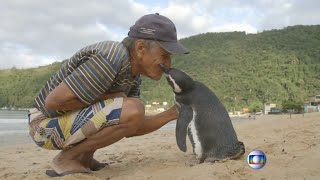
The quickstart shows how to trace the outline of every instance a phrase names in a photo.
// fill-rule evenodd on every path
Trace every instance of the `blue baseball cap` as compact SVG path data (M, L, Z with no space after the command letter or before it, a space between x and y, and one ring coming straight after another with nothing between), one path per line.
M162 48L172 54L187 54L189 53L188 49L183 46L177 39L177 35L176 28L173 22L168 18L157 13L153 14L150 14L142 16L141 18L136 21L134 25L130 27L130 31L128 32L128 36L131 37L145 39L154 40L158 42Z

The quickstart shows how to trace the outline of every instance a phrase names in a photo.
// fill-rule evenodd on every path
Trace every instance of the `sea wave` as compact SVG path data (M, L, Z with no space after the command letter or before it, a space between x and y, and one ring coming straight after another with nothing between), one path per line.
M0 124L9 124L24 123L28 123L28 119L0 119Z
M26 130L6 130L4 131L0 131L0 135L17 134L28 134L28 131Z

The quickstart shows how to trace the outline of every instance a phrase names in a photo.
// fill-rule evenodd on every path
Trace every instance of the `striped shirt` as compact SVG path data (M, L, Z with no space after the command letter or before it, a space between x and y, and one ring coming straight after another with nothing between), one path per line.
M129 53L126 47L120 42L108 41L104 41L85 47L79 51L69 59L65 60L64 61L59 71L54 74L46 83L44 87L40 91L34 102L34 106L38 109L47 117L55 117L63 114L67 111L62 111L50 110L45 107L45 100L49 93L63 81L65 82L67 86L71 89L78 98L81 101L87 105L93 104L102 94L116 92L124 92L129 97L140 97L140 88L141 80L140 76L133 77L131 71L131 67L129 59Z

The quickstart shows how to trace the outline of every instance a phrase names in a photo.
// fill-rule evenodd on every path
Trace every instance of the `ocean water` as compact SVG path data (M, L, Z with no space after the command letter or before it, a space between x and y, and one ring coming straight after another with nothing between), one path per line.
M9 111L1 110L0 113L0 135L20 133L27 133L28 123L28 112L26 111Z
M28 112L26 111L12 111L0 110L0 145L3 144L17 144L22 143L33 142L32 141L28 134Z
M28 112L26 111L8 111L0 110L0 145L5 144L12 144L27 143L32 142L32 140L29 136L28 131ZM174 130L176 125L176 121L172 121L162 127L161 129L164 130L170 129ZM245 117L232 117L231 119L233 123L234 124L245 121L249 118Z

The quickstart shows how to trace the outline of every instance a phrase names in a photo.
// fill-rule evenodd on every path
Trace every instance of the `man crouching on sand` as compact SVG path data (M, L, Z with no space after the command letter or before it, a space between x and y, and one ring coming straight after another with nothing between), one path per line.
M176 27L171 20L159 14L150 14L142 17L131 27L127 37L122 42L104 41L86 47L82 49L69 59L65 60L60 70L50 78L35 99L34 108L29 111L29 123L30 135L38 146L49 150L62 150L50 163L53 170L47 170L46 174L50 176L61 176L74 173L89 173L103 168L105 164L100 163L92 157L96 150L110 145L125 137L137 136L153 132L172 120L176 119L178 115L175 107L154 116L145 116L144 104L139 100L141 79L140 74L159 81L163 72L158 64L164 64L171 68L171 54L185 54L189 51L177 41Z

